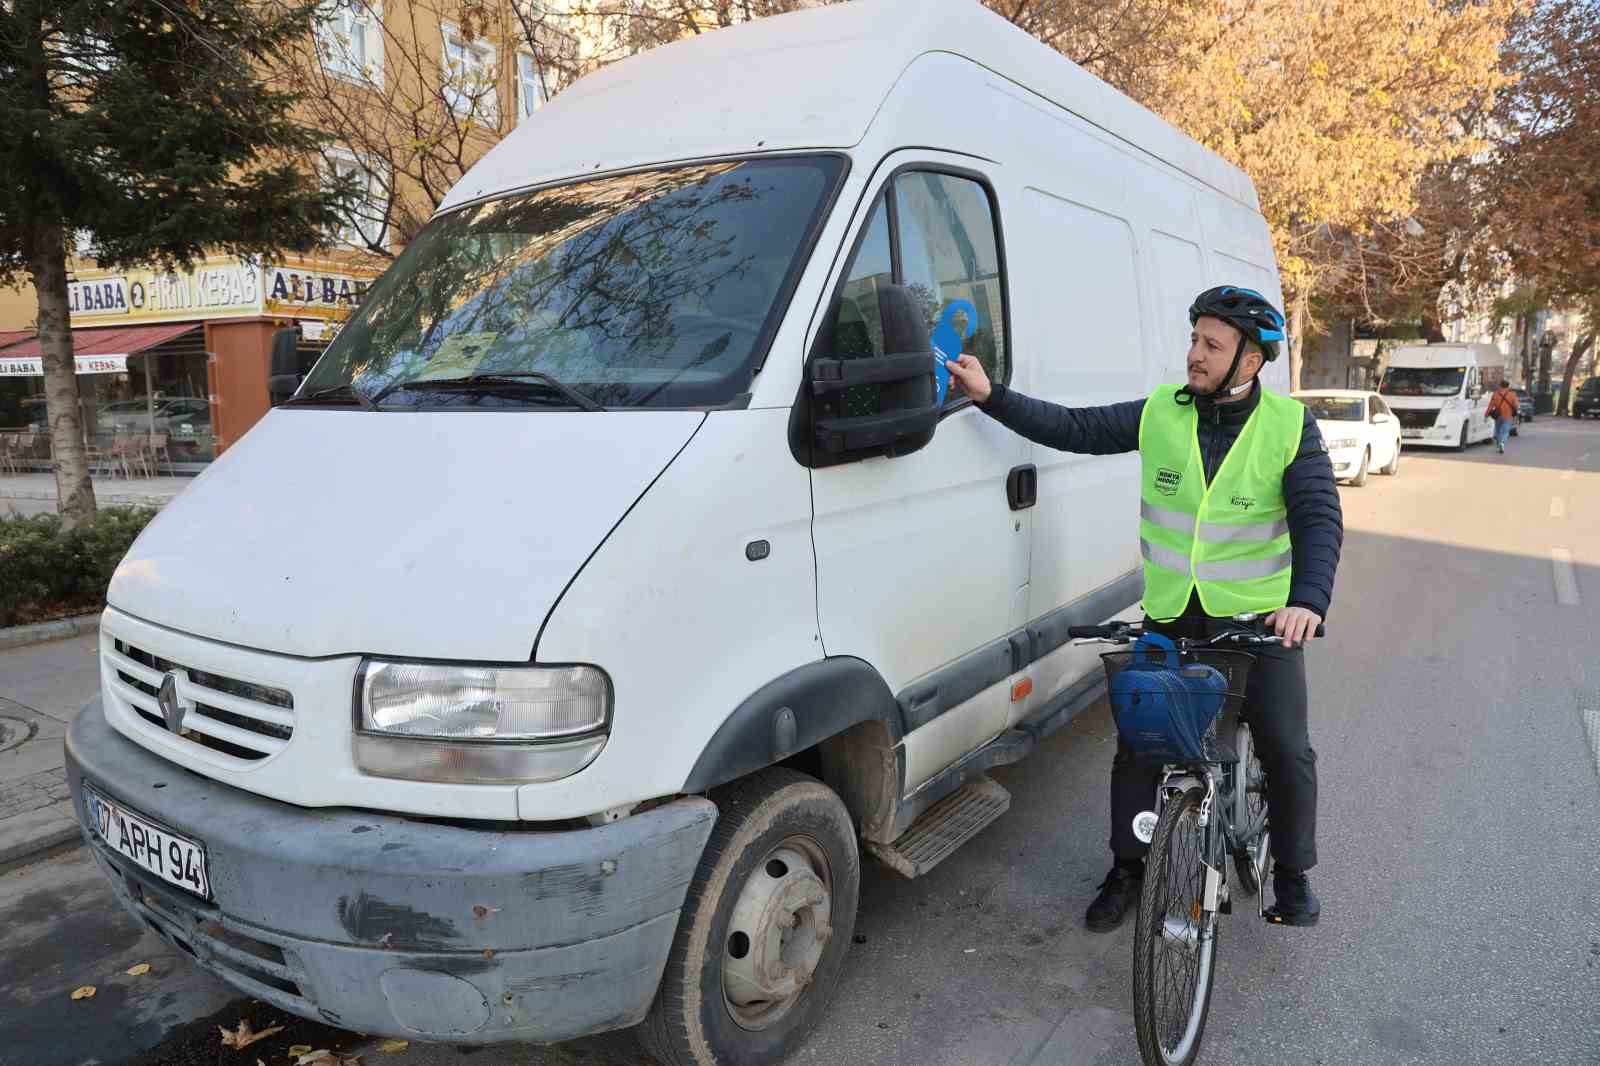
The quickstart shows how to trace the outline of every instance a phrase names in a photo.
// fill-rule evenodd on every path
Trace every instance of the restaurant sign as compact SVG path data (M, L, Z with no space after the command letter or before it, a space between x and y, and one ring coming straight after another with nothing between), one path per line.
M202 262L193 270L181 272L136 271L101 275L91 271L82 272L69 284L69 308L72 321L86 325L112 320L120 322L154 322L292 314L300 318L341 319L357 306L373 278L326 268L320 263L254 265L237 259Z
M75 356L76 374L126 373L128 356L124 354ZM7 357L0 356L0 377L25 376L39 377L43 375L42 357L36 356Z

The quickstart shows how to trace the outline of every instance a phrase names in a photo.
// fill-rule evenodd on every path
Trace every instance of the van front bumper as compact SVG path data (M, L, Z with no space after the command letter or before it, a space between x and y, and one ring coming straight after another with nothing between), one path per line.
M208 970L241 990L291 1013L371 1035L472 1044L512 1041L551 1042L636 1024L648 1010L666 962L683 900L718 811L708 799L689 797L601 827L553 831L441 824L353 809L308 809L266 799L194 774L141 748L109 727L97 699L77 716L66 739L66 760L74 807L90 851L125 908ZM89 828L83 793L85 781L103 796L204 845L212 899L206 900L169 885L109 848Z

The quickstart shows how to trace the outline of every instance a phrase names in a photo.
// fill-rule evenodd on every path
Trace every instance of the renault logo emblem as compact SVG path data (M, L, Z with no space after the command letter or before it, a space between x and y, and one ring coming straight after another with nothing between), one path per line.
M178 696L177 688L178 676L175 672L169 672L163 680L158 693L158 703L168 730L175 734L181 734L185 708Z

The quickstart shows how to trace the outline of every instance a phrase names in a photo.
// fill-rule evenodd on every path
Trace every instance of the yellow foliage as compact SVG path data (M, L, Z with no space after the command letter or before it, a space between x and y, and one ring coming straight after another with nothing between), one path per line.
M1489 100L1506 82L1498 61L1507 21L1528 0L1271 0L1205 0L1173 8L1163 29L1178 60L1142 72L1138 86L1129 86L1147 105L1251 174L1272 229L1286 290L1315 288L1317 267L1305 247L1322 226L1365 233L1376 220L1404 217L1412 210L1417 182L1429 164L1470 154L1481 147L1455 119L1466 106Z

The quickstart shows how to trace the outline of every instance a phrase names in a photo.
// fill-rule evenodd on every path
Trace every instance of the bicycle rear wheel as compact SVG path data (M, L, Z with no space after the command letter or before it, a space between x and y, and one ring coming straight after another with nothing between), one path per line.
M1196 785L1166 804L1151 840L1134 941L1134 1014L1140 1051L1146 1066L1190 1066L1198 1057L1214 981L1217 915L1202 908L1205 879L1206 830L1197 823L1204 790Z

